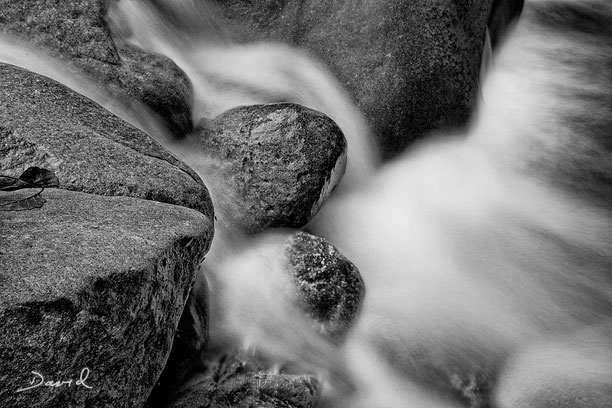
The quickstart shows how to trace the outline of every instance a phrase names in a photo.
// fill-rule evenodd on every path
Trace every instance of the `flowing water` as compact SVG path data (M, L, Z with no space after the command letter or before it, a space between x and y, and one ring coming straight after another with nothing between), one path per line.
M237 235L221 223L204 269L211 284L211 334L213 344L257 350L274 360L294 363L324 379L326 405L362 407L461 407L461 399L450 384L484 376L492 390L490 404L502 408L537 406L572 406L572 397L588 406L603 407L612 405L612 324L612 240L610 143L612 82L605 68L611 66L611 6L602 1L529 1L519 25L494 60L482 92L482 103L467 134L426 142L379 169L366 121L324 66L302 51L278 44L233 44L214 7L205 3L122 0L110 3L109 20L115 38L170 57L186 72L194 88L193 119L196 124L237 105L289 101L324 111L337 122L347 137L349 148L347 173L342 188L306 228L329 239L361 270L367 291L361 314L345 342L339 346L318 335L291 300L291 288L283 272L282 241L291 232L281 231L254 238ZM156 117L138 104L122 105L80 73L60 69L59 62L28 51L24 45L6 40L0 46L0 60L34 70L59 81L98 102L154 137L199 172L215 196L215 180L206 180L209 157L167 134Z
M352 142L348 152L349 162L342 189L351 187L370 177L378 161L377 147L372 140L367 122L337 81L323 66L303 50L298 50L281 44L259 43L243 45L231 43L228 36L220 29L223 25L214 15L214 7L204 2L189 0L178 3L160 1L154 2L132 1L112 2L109 11L110 26L118 39L152 52L164 55L173 60L188 76L193 86L194 94L192 114L194 125L203 119L211 119L230 108L238 106L266 103L289 102L300 104L325 113L334 120Z

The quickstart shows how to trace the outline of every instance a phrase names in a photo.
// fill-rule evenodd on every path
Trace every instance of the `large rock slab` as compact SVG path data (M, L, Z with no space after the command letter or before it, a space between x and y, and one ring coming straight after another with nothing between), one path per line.
M281 103L265 105L257 105L233 108L211 121L202 121L195 133L190 136L203 153L202 160L210 163L205 175L207 184L211 189L220 220L230 228L249 233L260 232L272 227L300 227L310 220L327 198L342 176L346 165L346 140L337 125L324 114L295 104Z
M227 18L227 25L234 28L235 35L240 41L269 40L285 42L308 49L327 64L348 90L373 126L373 130L379 136L384 155L390 158L414 140L435 129L460 126L466 123L477 98L479 71L485 31L493 0L441 1L419 1L387 0L356 3L350 0L331 1L313 0L266 0L255 2L247 0L233 0L218 3Z
M50 79L13 66L0 64L0 170L3 174L17 177L27 168L35 166L53 171L58 178L61 188L103 195L126 195L180 205L199 210L211 218L213 211L208 191L196 173L161 147L147 135L115 116L87 98Z
M191 85L183 72L171 61L164 57L144 52L128 45L114 43L106 19L107 3L103 0L81 0L65 2L51 2L44 0L28 0L22 1L0 0L0 31L25 40L89 73L121 98L131 97L143 102L165 119L170 129L178 135L183 135L192 129L190 103L192 96Z
M173 336L195 277L194 273L209 247L213 232L211 220L200 213L183 207L125 197L105 197L48 188L42 193L46 201L40 209L0 212L0 326L4 330L0 340L0 398L4 406L25 407L70 407L83 406L110 407L143 405L165 364L171 347ZM40 381L33 372L39 373L47 381L74 381L57 386L41 386L17 393L16 390L29 387ZM86 376L85 384L77 382L82 374Z

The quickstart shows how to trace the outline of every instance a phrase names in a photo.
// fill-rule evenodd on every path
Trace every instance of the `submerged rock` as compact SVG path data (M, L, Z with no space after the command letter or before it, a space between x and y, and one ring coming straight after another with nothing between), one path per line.
M200 146L210 164L206 173L211 175L205 181L211 189L216 208L222 209L221 220L228 228L250 233L260 232L272 227L298 227L304 225L318 210L342 175L346 165L346 140L334 122L322 113L294 104L282 103L278 104L248 106L231 109L210 122L203 121L192 136L194 143Z
M45 189L42 194L46 202L41 208L22 211L0 211L0 326L4 330L0 340L0 399L5 407L62 407L83 406L110 407L143 405L166 363L177 324L181 315L199 263L210 246L212 231L212 221L200 213L183 207L126 197L106 197L55 189ZM38 376L37 372L47 381L73 381L53 388L42 386L20 392L15 392L38 382ZM86 375L85 384L75 382Z
M168 408L190 408L202 406L215 407L250 407L273 408L281 407L292 408L310 408L315 406L319 398L319 382L309 375L293 375L267 372L254 360L239 359L235 356L227 356L211 364L206 373L195 377L187 387L173 397L173 401L163 407Z

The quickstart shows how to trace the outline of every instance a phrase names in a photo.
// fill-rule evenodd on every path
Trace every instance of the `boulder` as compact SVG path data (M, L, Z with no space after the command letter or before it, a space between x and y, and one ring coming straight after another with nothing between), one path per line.
M134 99L143 103L160 116L170 131L175 137L180 138L192 131L193 127L191 115L191 103L193 91L189 80L183 71L176 66L171 60L159 55L146 52L127 44L117 43L117 52L121 61L121 65L106 64L97 60L75 61L76 65L102 82L116 97L126 100Z
M22 1L0 0L0 8L2 12L0 19L0 31L25 40L85 71L96 78L119 98L133 98L143 102L165 119L168 126L179 137L192 129L190 106L192 95L190 82L181 70L170 60L159 55L147 53L125 44L114 44L105 18L107 6L107 2L103 0L81 0L66 2L50 2L43 0L32 0Z
M211 121L202 121L195 133L190 136L205 154L202 160L210 163L205 173L205 182L210 187L220 220L228 228L250 233L260 232L272 227L301 227L317 212L343 174L346 164L346 139L334 122L322 113L295 104L282 103L266 105L257 105L233 108Z
M356 101L378 135L384 155L388 158L397 154L413 141L436 129L465 125L476 102L482 50L485 32L493 0L443 1L419 1L387 0L355 3L349 0L332 1L308 0L266 0L255 2L244 0L218 2L227 20L226 25L234 29L234 35L239 41L248 42L259 40L287 42L310 51L329 66Z
M57 189L45 189L41 194L45 201L41 207L29 210L0 212L0 326L4 330L0 340L0 398L5 406L23 407L142 406L163 369L169 354L176 328L195 278L195 272L209 247L213 232L211 219L196 211L184 207L127 197L106 197ZM5 201L15 192L1 192Z
M612 344L610 340L612 333L612 325L608 322L581 329L569 335L547 338L534 342L508 359L499 374L493 400L496 407L505 408L568 408L577 407L604 408L612 406L612 361L609 357L612 353Z
M147 135L118 118L87 98L50 79L13 66L0 64L0 75L3 79L0 83L0 170L1 174L17 177L26 169L34 166L50 170L57 176L61 188L108 196L124 195L180 205L198 210L212 218L213 211L207 189L194 171L169 153Z
M302 232L297 232L285 241L285 252L288 262L288 273L292 274L296 282L299 305L315 322L319 332L336 340L340 340L351 326L358 312L365 293L365 286L357 268L347 259L330 243L322 238Z

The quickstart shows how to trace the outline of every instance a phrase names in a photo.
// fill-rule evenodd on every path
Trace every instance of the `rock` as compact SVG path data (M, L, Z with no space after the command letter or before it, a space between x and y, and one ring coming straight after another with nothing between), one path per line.
M450 390L454 397L464 406L472 408L487 408L491 406L490 398L490 394L494 378L493 373L474 372L466 373L447 371L449 379L448 383L440 386L445 389L450 383Z
M156 54L148 53L127 44L118 44L117 51L121 59L121 65L104 64L96 60L77 61L77 65L100 80L119 98L126 98L141 101L164 119L170 131L179 138L192 131L191 109L192 91L191 84L185 73L176 66L171 60Z
M224 407L228 406L274 408L278 407L297 408L307 408L316 406L319 396L319 384L313 377L305 375L278 374L266 372L253 360L243 360L228 355L210 366L207 373L194 379L190 386L174 396L174 400L165 407L170 408L189 408L201 406L216 407Z
M52 171L58 177L61 188L103 195L125 195L185 206L199 210L211 219L213 211L208 192L201 180L191 169L171 155L148 136L107 111L88 99L49 79L12 66L0 64L0 75L3 79L0 85L0 168L1 174L18 177L26 168L36 166Z
M178 69L174 63L162 56L146 53L124 44L115 45L105 19L107 4L102 0L81 0L66 2L48 2L44 0L32 0L16 2L9 0L0 0L0 8L2 12L0 19L0 31L26 40L86 71L107 86L120 98L131 97L143 102L164 118L172 131L181 137L192 129L190 106L192 95L190 83L182 71Z
M56 189L45 189L42 194L46 201L40 209L0 212L0 326L4 330L0 340L0 398L4 406L23 407L142 406L163 368L170 351L173 335L195 277L195 271L209 247L213 232L211 220L200 213L183 207L126 197L105 197ZM31 372L40 373L46 381L74 381L52 389L44 386L17 393L18 389L30 386L36 375ZM76 383L86 367L89 371L85 382L91 389Z
M209 157L210 167L205 173L212 175L204 181L212 190L215 208L219 209L221 222L248 233L259 232L272 227L298 227L303 225L316 213L344 172L346 161L346 141L340 130L330 118L316 111L293 104L277 104L248 106L232 109L209 122L203 121L191 137Z
M198 271L194 285L190 293L184 310L179 322L168 361L147 402L148 406L164 406L168 398L186 382L190 376L204 369L202 364L208 339L208 289L205 277L202 271Z
M365 293L365 286L358 270L351 262L338 252L334 246L324 239L302 232L297 232L288 239L285 244L285 254L288 260L288 272L294 276L297 285L298 301L300 307L310 315L316 323L320 332L335 339L340 339L344 336L356 317Z
M42 0L33 0L17 2L6 0L0 0L0 7L3 11L0 23L4 32L25 38L35 44L57 52L57 54L86 59L94 59L111 64L120 64L120 59L110 35L104 19L105 7L103 1L95 0L85 0L70 2L59 2L52 4Z
M357 7L351 0L330 1L312 0L268 0L256 2L244 0L218 2L226 18L226 25L234 29L236 37L242 41L271 40L285 42L309 50L328 65L348 90L373 126L373 131L378 135L385 157L392 157L412 142L435 129L465 125L476 102L482 49L486 25L493 0L441 1L437 2L393 0L360 3Z

